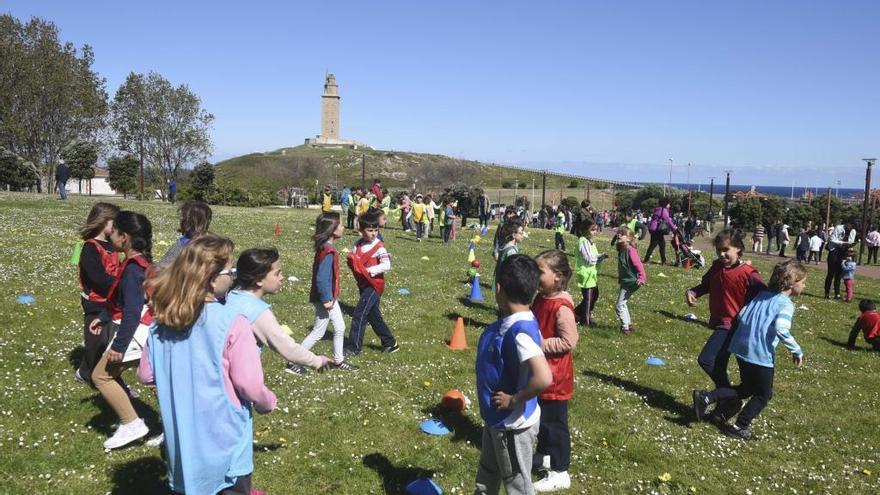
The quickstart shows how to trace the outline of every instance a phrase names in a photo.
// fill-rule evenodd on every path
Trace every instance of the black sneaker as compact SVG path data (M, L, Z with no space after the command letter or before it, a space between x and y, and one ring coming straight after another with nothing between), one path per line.
M738 414L742 408L742 401L737 399L731 399L729 400L721 401L708 419L710 421L718 427L723 428L727 426L728 422Z
M358 371L360 368L357 366L350 363L346 361L343 361L343 362L336 364L333 365L334 368L346 371Z
M598 327L598 323L593 319L591 318L588 325L589 328L594 328Z
M708 399L706 391L698 390L693 390L693 405L695 414L697 421L704 421L709 414L709 408L711 404Z
M741 428L735 424L726 427L723 431L725 435L729 437L734 438L745 441L753 441L758 439L753 435L749 428Z
M308 373L308 370L304 367L300 365L293 363L288 363L284 370L286 372L292 374L304 375Z
M388 346L383 347L382 352L390 354L399 351L400 349L399 345L395 344L394 345Z
M345 349L344 347L343 353L344 357L355 357L357 356L361 353L350 348L346 347Z

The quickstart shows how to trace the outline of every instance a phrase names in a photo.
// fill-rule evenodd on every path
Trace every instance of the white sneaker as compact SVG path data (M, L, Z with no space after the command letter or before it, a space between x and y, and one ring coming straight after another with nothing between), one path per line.
M534 487L537 492L548 492L570 488L571 482L569 474L567 471L557 472L553 471L549 471L547 476L534 484Z
M102 444L106 450L114 449L122 447L147 435L149 431L143 420L139 418L127 424L121 424L113 435Z
M549 455L543 455L537 452L533 454L532 465L532 471L549 471L551 466L551 461Z
M152 447L159 447L165 442L164 433L160 433L159 435L150 439L145 442L147 446Z

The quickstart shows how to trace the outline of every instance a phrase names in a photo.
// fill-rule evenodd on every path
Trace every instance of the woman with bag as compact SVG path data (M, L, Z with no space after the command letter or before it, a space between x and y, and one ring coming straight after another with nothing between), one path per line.
M126 256L109 291L105 309L90 325L89 330L95 335L99 335L105 325L109 335L113 335L111 342L92 373L92 382L120 419L120 424L115 433L103 443L105 449L119 448L147 435L148 429L144 422L137 414L126 391L117 380L125 369L136 367L147 339L152 318L146 303L145 282L152 274L153 269L151 264L152 230L150 222L144 215L129 211L121 211L117 216L110 237L115 249Z
M648 264L655 248L659 246L659 250L662 264L667 264L665 249L666 249L665 236L677 228L670 216L670 210L671 202L666 198L662 198L658 205L653 211L648 229L650 236L650 243L645 255L643 263Z

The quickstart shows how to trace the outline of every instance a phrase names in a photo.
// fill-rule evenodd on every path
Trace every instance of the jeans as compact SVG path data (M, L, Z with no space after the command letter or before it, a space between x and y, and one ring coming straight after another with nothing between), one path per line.
M702 368L714 383L717 388L730 387L730 383L727 371L727 367L730 355L728 348L734 332L734 330L715 329L710 336L698 357L698 362Z
M60 199L65 200L67 199L67 190L66 185L67 181L61 182L59 181L57 184L60 196Z
M562 233L556 232L555 235L555 249L565 251L565 245L564 236Z
M627 330L632 323L630 313L628 307L628 301L634 293L640 287L637 285L630 287L620 287L618 299L615 308L617 315L620 320L622 330Z
M774 237L768 235L767 240L766 250L765 254L769 255L772 248Z
M658 231L649 231L650 237L650 243L644 259L644 264L649 262L655 248L659 246L659 251L661 259L661 263L666 264L666 249L665 236Z
M312 332L303 340L301 344L303 348L310 350L318 341L322 339L326 331L328 324L332 322L333 328L333 343L334 361L338 364L344 361L343 348L345 325L340 306L338 301L334 301L334 305L330 310L326 309L322 303L314 303L316 314Z
M425 224L420 221L415 224L416 236L416 238L420 240L423 238L425 229Z
M566 471L570 468L571 454L571 438L568 421L568 400L548 400L538 399L541 410L541 414L536 451L540 454L550 456L550 469L554 471Z
M875 265L877 262L877 258L878 248L880 248L880 246L868 246L868 251L867 264L871 264L873 262Z
M355 214L353 211L349 210L347 211L346 228L351 229L355 228L354 227Z
M761 366L737 358L742 384L732 387L728 386L714 390L707 395L710 402L721 401L740 401L749 398L748 402L737 417L736 425L742 429L748 428L754 419L766 406L772 397L774 373L774 368Z
M349 348L356 353L361 353L363 343L365 328L368 322L379 338L383 347L391 347L396 344L396 340L382 317L380 307L381 297L371 285L360 289L360 298L354 311L348 341Z
M518 430L500 430L487 425L483 425L480 460L475 483L475 494L499 494L502 481L507 495L534 494L535 490L531 478L531 466L534 447L539 428L537 423L530 427Z
M442 228L442 235L443 243L448 244L450 240L451 230L452 232L452 227L451 225L447 225L443 227Z

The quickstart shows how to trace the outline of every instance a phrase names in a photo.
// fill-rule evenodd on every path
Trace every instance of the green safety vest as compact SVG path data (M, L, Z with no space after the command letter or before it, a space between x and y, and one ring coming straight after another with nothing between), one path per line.
M582 245L589 242L586 237L580 237L578 241L578 251L575 257L575 273L577 286L582 289L592 288L597 286L598 278L598 270L597 265L585 263L580 253ZM599 253L595 243L590 243L590 252L593 257L598 259Z

